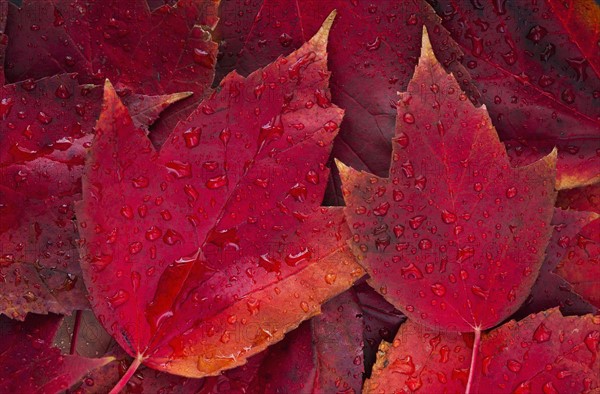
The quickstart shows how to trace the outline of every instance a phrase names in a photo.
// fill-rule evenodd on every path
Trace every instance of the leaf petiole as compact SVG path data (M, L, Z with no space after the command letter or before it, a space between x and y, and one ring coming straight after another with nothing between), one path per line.
M469 372L469 375L465 391L465 394L471 394L471 391L473 383L475 367L481 341L481 331L479 328L475 328L475 334L473 348L472 355Z
M142 363L143 359L144 359L142 355L138 354L138 355L134 360L125 373L109 393L110 394L117 394L123 389Z

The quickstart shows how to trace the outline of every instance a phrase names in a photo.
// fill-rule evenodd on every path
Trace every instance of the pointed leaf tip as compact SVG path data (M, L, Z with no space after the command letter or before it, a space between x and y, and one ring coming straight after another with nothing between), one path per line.
M437 59L434 54L429 36L427 28L424 24L423 26L422 35L422 41L420 57L421 58L434 59L432 60L437 61Z
M337 14L337 10L334 9L328 16L323 23L321 27L317 33L311 38L310 43L315 46L322 46L320 45L326 46L327 44L329 33L333 23Z

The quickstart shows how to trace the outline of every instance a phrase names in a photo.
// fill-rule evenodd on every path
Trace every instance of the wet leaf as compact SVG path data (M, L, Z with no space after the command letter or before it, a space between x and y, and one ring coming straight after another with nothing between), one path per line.
M560 306L561 313L567 315L593 313L597 310L574 292L570 284L554 272L557 266L573 247L577 245L578 233L595 219L596 214L591 212L581 212L573 210L565 210L556 208L551 223L553 230L552 235L547 247L544 261L540 270L540 274L535 283L527 300L513 317L517 318L526 316L532 313L540 312L553 307Z
M12 321L0 315L0 334L2 338L0 345L0 391L8 393L54 393L66 390L78 381L88 372L111 362L114 358L108 357L94 359L70 355L62 355L59 349L52 346L52 340L63 318L55 315L42 316L30 314L24 322Z
M467 331L492 327L511 315L526 298L538 274L552 229L550 225L555 197L554 184L556 154L552 154L527 167L512 168L484 107L474 107L461 90L453 76L446 73L435 58L425 33L421 58L406 92L400 95L391 168L387 179L364 172L359 172L338 162L346 205L345 214L354 234L351 243L354 253L370 275L369 284L411 319L433 326L453 331Z
M393 1L374 2L339 0L318 1L268 0L248 2L241 0L223 0L220 7L221 20L214 35L221 40L219 60L217 66L217 80L234 68L243 75L276 59L279 54L291 52L317 31L323 18L335 8L339 16L332 28L329 44L329 66L332 71L331 87L333 103L347 110L338 136L335 141L332 156L355 168L368 171L379 176L386 176L389 167L396 110L397 91L405 90L418 59L423 25L427 25L435 48L444 53L443 63L457 75L466 90L469 86L468 73L456 59L461 55L460 49L448 38L448 34L439 24L439 20L432 8L424 1L397 2ZM326 195L326 202L343 206L339 179L335 167ZM474 97L478 93L468 89Z
M560 194L557 204L577 210L590 211L594 212L595 219L580 230L569 245L556 269L556 273L569 282L576 292L596 307L600 309L600 295L598 291L600 272L600 218L596 215L600 214L600 183L583 188L569 190Z
M15 82L30 78L36 79L62 73L76 72L80 83L102 84L107 77L119 88L143 95L161 95L187 91L194 94L193 98L177 104L166 111L154 134L156 143L162 143L170 131L177 121L185 118L210 91L216 59L217 45L211 38L211 33L218 20L217 13L218 1L210 0L201 1L189 0L178 1L176 6L165 5L151 12L145 0L115 1L79 1L61 0L44 2L25 0L20 8L10 5L6 33L9 38L6 54L6 79Z
M78 237L72 204L81 198L81 178L86 151L92 140L92 127L100 111L102 90L94 85L79 85L72 75L58 75L48 78L7 85L0 88L0 208L0 274L3 279L0 283L0 314L23 320L27 312L42 313L68 313L88 306L83 282L80 277L79 256L76 241ZM157 118L162 109L186 95L177 93L163 96L149 96L130 94L124 97L136 124L146 126Z
M286 332L320 311L320 304L344 290L363 274L345 244L349 234L341 209L320 207L329 171L325 164L343 112L329 102L317 99L328 95L325 44L332 16L316 36L296 52L244 78L233 72L221 84L216 94L203 102L192 115L178 125L158 153L142 131L136 127L109 83L105 89L104 109L96 126L98 135L86 165L83 199L76 212L85 241L83 271L94 309L102 324L130 355L142 360L146 366L189 377L209 376L244 363L247 358L281 339Z
M510 155L518 160L516 164L522 164L527 155L529 161L536 160L548 154L554 147L558 147L558 188L567 188L594 183L600 179L598 148L600 144L600 105L600 58L597 43L600 37L600 6L593 0L571 1L549 0L537 2L487 2L461 0L457 1L430 1L443 20L443 24L462 48L464 53L460 60L469 70L502 140L512 145Z
M556 308L540 313L531 315L518 322L512 320L488 333L483 333L480 351L477 355L471 392L500 393L538 393L595 392L600 384L597 372L600 362L598 358L600 321L593 315L563 317ZM434 331L410 321L402 325L393 343L382 343L371 379L365 382L365 393L407 392L431 392L464 393L469 374L474 335Z

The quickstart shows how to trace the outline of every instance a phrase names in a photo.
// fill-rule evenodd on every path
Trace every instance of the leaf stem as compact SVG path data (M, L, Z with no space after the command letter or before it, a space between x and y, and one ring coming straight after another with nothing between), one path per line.
M142 355L138 355L134 360L125 373L109 393L110 394L117 394L123 389L142 363L143 358Z
M75 354L76 350L78 335L79 333L82 314L82 310L77 310L75 315L75 319L74 323L73 332L70 345L70 353L71 355Z
M475 334L473 348L471 361L470 366L469 375L466 387L465 394L471 394L472 389L476 363L481 341L481 331L479 328L475 328Z

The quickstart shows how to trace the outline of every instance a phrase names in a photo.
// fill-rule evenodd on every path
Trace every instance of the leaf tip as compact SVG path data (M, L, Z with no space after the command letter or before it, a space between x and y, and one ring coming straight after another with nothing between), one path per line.
M337 168L340 173L341 176L347 175L350 169L350 167L346 165L340 160L336 158L334 158L334 161Z
M337 14L337 10L334 8L328 16L324 21L321 27L317 33L313 36L311 40L310 40L312 44L317 46L321 45L326 46L330 30Z
M423 26L422 35L422 42L421 49L420 58L424 58L436 60L431 43L428 32L427 28L424 24Z

